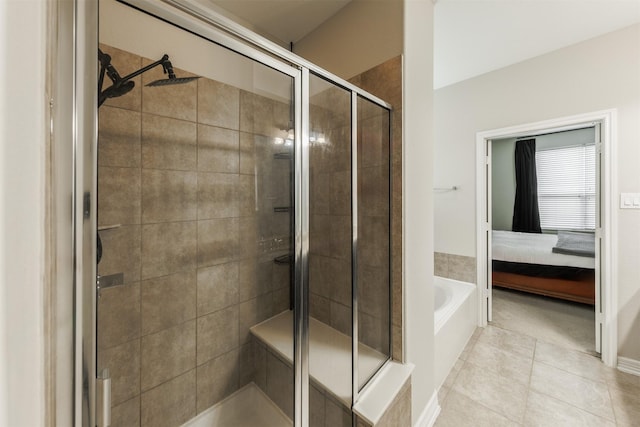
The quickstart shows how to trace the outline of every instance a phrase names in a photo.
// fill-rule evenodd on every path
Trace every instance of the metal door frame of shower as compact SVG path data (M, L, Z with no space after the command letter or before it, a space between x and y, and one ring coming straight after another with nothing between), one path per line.
M74 384L73 419L76 426L96 426L95 412L96 402L96 295L96 280L97 186L97 116L98 93L97 89L98 67L96 58L98 38L98 2L91 0L75 0L73 10L73 88L72 103L73 163L74 167L72 189L73 198L72 225L73 229L74 309L74 358L73 362Z
M360 96L390 111L391 105L246 29L205 7L185 0L117 0L141 11L157 17L292 77L294 82L295 121L294 193L295 203L295 253L294 276L300 285L296 287L294 301L294 426L307 426L309 411L308 293L309 281L308 259L309 253L309 88L310 72L350 91L353 103ZM97 181L97 62L95 56L98 46L98 0L74 0L74 41L73 46L74 68L73 112L74 180L73 186L74 274L74 381L73 415L76 426L100 426L96 413L96 341L96 279ZM352 308L353 312L352 347L353 403L357 400L360 387L357 381L357 281L354 273L352 285ZM357 215L352 214L352 262L357 263ZM356 179L352 179L353 206L357 207L357 154L354 150L352 165ZM357 115L352 120L352 150L357 148ZM357 106L352 106L352 113L357 112ZM389 332L390 344L392 329L390 325Z

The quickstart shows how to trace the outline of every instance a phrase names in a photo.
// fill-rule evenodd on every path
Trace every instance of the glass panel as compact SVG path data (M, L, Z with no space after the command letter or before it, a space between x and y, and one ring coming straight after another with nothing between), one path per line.
M358 318L358 365L359 388L361 388L390 356L390 167L390 115L388 110L358 96L358 244L357 248Z
M292 78L277 71L134 10L118 6L118 12L101 13L101 32L117 36L103 38L100 48L120 76L126 76L168 54L177 78L200 77L192 80L168 80L161 64L127 82L114 83L106 76L102 89L106 99L99 109L98 221L103 253L98 265L101 286L98 304L98 372L109 368L112 384L112 414L115 425L178 426L226 399L220 417L245 416L243 421L222 418L222 425L280 425L289 421L263 401L271 400L291 419L293 415L293 323L291 311L293 148ZM155 31L141 31L137 23L143 21ZM251 407L254 411L232 410Z
M310 194L309 284L310 330L309 338L310 382L310 422L312 427L322 425L323 421L336 420L332 425L351 426L352 378L352 353L351 222L351 93L319 77L310 75Z

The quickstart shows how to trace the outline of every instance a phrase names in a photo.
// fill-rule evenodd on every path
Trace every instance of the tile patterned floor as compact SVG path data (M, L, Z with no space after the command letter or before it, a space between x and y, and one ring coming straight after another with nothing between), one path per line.
M493 325L498 327L523 333L546 342L554 343L566 348L587 352L593 352L595 340L595 313L592 306L520 292L493 288Z
M517 331L491 325L476 330L439 392L439 400L442 410L435 426L443 427L545 426L554 427L577 426L605 426L640 427L640 377L606 367L599 359L587 353Z

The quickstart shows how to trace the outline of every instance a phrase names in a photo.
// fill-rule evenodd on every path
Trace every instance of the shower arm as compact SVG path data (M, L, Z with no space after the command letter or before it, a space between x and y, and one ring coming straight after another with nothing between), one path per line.
M157 80L147 84L146 86L162 86L186 83L198 79L199 76L177 78L174 71L168 55L164 54L160 59L125 76L121 77L116 69L111 63L111 56L98 49L98 59L100 63L100 69L98 81L98 108L108 99L121 96L129 92L135 87L135 82L131 79L160 65L162 66L164 74L168 74L168 78ZM112 82L112 85L103 90L102 88L104 81L105 73Z
M134 87L134 83L131 79L162 64L164 73L168 74L169 80L174 80L176 77L168 55L164 54L162 58L128 75L121 77L115 68L111 63L111 56L98 49L98 58L101 66L98 84L98 108L109 98L120 96L129 91ZM103 90L102 89L105 73L112 82L111 86Z
M114 86L119 86L135 77L162 64L164 73L167 74L170 79L176 78L172 65L167 54L164 54L162 58L134 72L123 77L121 77L115 68L111 63L111 56L104 53L99 48L99 59L101 64L101 68L99 82L99 87L101 88L104 78L105 72L112 81Z
M159 65L162 65L164 73L167 74L170 79L176 78L172 65L167 54L164 54L161 59L138 70L122 78L125 82L143 73L152 69Z

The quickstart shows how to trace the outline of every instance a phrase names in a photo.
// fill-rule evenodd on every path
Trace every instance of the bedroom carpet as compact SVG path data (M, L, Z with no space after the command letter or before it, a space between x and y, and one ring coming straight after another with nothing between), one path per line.
M543 341L556 344L566 348L594 354L595 338L595 314L592 306L565 301L521 292L494 288L493 293L493 316L491 324L498 327L526 334Z

